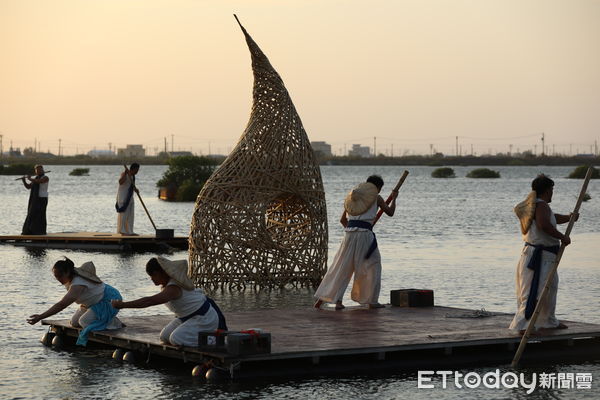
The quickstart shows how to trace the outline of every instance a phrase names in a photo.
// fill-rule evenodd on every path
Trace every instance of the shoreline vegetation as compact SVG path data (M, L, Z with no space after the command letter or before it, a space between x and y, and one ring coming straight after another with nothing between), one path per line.
M431 155L411 155L395 157L390 157L381 155L376 157L362 157L336 156L324 157L317 153L316 157L319 165L374 165L433 166L437 167L448 166L536 166L540 165L551 166L565 166L600 165L600 156L588 155L564 156L539 156L528 154L518 156L500 155L468 156L447 156L439 154ZM34 154L29 156L3 156L0 160L0 172L2 165L27 164L60 165L120 165L124 163L137 162L143 165L168 165L171 157L162 155L137 158L107 157L93 157L84 155L70 156L51 156ZM214 161L218 166L227 156L207 156Z

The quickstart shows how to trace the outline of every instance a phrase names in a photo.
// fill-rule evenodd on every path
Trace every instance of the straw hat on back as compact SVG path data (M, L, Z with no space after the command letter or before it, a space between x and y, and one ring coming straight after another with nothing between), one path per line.
M377 200L378 190L376 186L369 182L365 182L358 185L349 192L345 200L344 205L345 210L349 215L354 216L360 215L366 212L373 204Z
M521 230L522 234L526 234L530 227L535 216L537 192L535 191L531 191L525 200L519 203L514 207L514 211L520 222Z
M95 265L90 261L83 263L79 268L74 268L74 272L78 275L90 281L98 283L102 283L101 279L96 275Z
M187 274L188 269L186 260L169 260L165 258L158 256L157 260L161 267L169 277L173 279L179 285L183 288L187 290L193 290L195 287L192 281Z

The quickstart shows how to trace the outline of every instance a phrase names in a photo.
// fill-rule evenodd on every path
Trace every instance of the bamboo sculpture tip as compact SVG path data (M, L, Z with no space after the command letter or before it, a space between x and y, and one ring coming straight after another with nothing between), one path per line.
M242 30L245 30L238 18L236 14L233 14L234 17Z

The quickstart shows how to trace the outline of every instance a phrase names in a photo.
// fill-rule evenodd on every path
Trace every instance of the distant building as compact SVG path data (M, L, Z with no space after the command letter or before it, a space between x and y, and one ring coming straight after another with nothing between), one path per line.
M359 144L354 144L353 143L351 151L350 149L348 153L349 156L358 157L371 157L370 147L366 146L362 146Z
M91 157L99 158L104 157L115 157L116 155L114 151L108 150L97 150L95 149L88 152L87 155Z
M315 141L310 143L314 152L319 154L322 156L332 156L331 145L323 141Z
M117 152L118 156L123 157L131 158L135 158L144 157L145 155L145 150L142 145L132 145L128 144L125 148L118 149Z

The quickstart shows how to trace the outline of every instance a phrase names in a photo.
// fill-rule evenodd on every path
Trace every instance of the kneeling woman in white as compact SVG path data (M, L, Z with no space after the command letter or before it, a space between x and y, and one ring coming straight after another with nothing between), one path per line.
M155 285L160 285L163 289L158 294L127 302L116 300L112 302L113 306L118 309L127 308L144 308L161 304L165 304L169 310L175 314L176 318L164 327L160 333L160 338L162 342L178 346L198 346L198 331L213 331L218 329L227 330L225 319L218 306L199 289L195 288L193 283L187 275L187 264L185 260L172 261L161 257L149 259L145 270Z
M29 317L28 322L34 324L63 310L74 302L80 305L79 309L75 312L70 321L72 326L78 328L83 328L78 337L77 345L86 345L89 332L107 329L118 329L124 326L116 316L119 311L111 306L111 300L121 299L120 293L110 285L103 283L96 274L95 265L91 262L86 262L80 268L75 268L73 262L65 256L65 260L60 260L54 264L52 271L55 277L67 290L67 294L58 302L42 314L35 314Z

